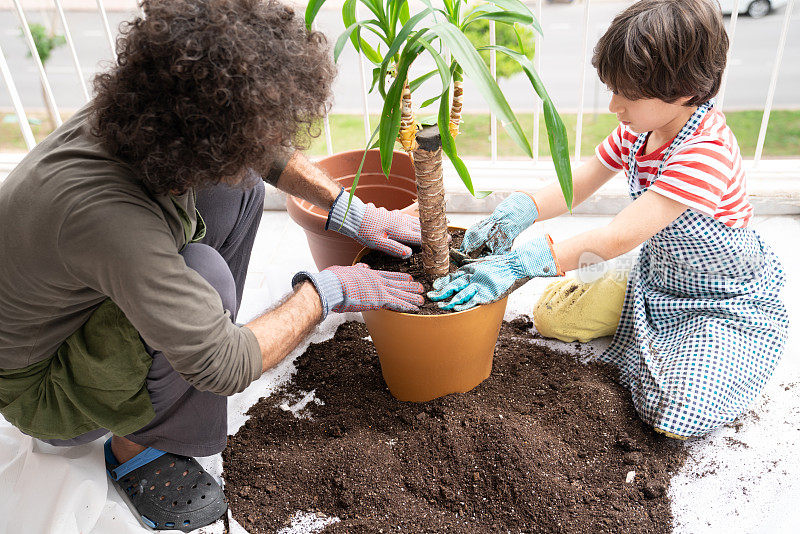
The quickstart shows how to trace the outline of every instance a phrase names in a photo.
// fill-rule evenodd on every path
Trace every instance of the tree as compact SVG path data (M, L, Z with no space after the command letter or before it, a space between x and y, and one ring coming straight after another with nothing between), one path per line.
M29 23L29 28L39 57L44 68L54 49L65 44L66 40L64 36L55 34L55 32L38 23ZM55 128L57 123L51 109L47 107L51 128ZM46 101L44 85L41 86L42 94ZM28 51L28 58L32 54ZM20 30L21 34L25 34Z

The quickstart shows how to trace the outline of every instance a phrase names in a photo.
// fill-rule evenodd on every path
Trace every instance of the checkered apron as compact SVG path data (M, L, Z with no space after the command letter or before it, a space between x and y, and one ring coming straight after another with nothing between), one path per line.
M599 358L618 367L622 383L630 389L635 407L643 420L657 429L679 437L688 437L706 433L737 418L761 391L782 355L788 328L788 317L780 296L784 281L783 269L777 257L754 230L747 228L730 228L709 216L687 209L680 217L643 244L638 260L630 275L620 322L612 343ZM694 132L713 101L698 108L663 155L658 172L660 176L664 162L675 149ZM646 189L640 189L635 156L648 138L641 134L629 154L628 176L630 195L635 201Z

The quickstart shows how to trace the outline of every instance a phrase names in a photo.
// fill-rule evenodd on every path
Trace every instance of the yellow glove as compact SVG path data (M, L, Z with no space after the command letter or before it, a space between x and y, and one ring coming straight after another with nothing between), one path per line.
M550 284L536 305L533 312L534 325L540 334L545 337L555 338L565 342L586 342L593 339L614 334L618 325L624 300L627 282L627 274L611 271L596 281L585 283L572 279L563 279Z

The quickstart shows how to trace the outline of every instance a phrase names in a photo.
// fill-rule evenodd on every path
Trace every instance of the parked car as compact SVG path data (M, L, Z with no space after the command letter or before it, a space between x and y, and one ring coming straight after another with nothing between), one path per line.
M783 6L787 4L789 0L739 0L738 10L739 14L747 14L753 19L761 18L767 15L775 9ZM734 7L735 0L719 0L723 14L728 15L732 14Z

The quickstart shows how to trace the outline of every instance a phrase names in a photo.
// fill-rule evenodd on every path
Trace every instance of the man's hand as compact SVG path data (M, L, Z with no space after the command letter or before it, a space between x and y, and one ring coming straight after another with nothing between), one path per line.
M521 192L516 192L500 203L490 216L475 224L466 231L461 247L462 252L470 253L485 246L488 250L488 254L493 255L506 253L511 249L514 239L525 229L534 223L538 215L537 205L529 195Z
M421 294L424 290L423 286L415 281L407 274L371 270L366 264L360 263L352 267L332 266L319 273L300 272L295 275L292 281L293 286L307 279L313 283L320 297L322 304L322 318L324 319L330 311L339 312L354 312L384 308L405 312L417 310L424 300Z
M451 298L449 302L438 304L441 309L462 311L478 305L496 301L508 291L517 280L533 277L559 276L563 275L553 254L552 241L547 235L526 243L516 250L500 255L487 256L463 266L457 271L436 280L433 285L435 291L429 292L428 297L435 302Z
M365 204L354 195L348 208L349 195L343 188L330 210L326 229L333 230L356 240L369 248L382 251L394 256L406 258L412 254L411 248L405 245L421 245L420 223L419 218L406 214L399 210L390 211L384 208L376 208L373 203Z

